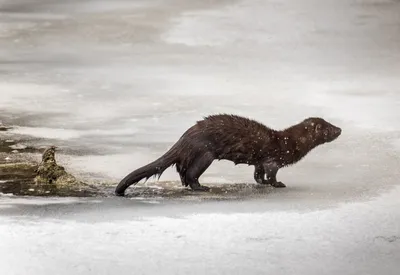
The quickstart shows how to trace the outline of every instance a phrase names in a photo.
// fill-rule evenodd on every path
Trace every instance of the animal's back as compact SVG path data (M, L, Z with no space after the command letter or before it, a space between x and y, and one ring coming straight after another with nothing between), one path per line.
M265 155L265 145L269 143L274 139L277 132L258 122L244 117L233 115L221 114L219 115L213 115L206 117L202 120L197 122L186 135L192 142L197 143L197 146L206 147L215 154L215 158L220 159L225 159L233 161L236 163L248 163Z

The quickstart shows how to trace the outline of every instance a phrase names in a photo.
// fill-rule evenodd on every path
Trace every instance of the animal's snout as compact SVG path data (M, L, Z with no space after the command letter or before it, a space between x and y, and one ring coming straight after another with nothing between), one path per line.
M342 129L338 127L336 127L334 131L335 136L340 136L342 131Z

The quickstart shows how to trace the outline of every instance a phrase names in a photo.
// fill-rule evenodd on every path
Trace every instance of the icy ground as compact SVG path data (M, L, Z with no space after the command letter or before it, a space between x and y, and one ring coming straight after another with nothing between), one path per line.
M133 169L159 156L196 120L209 113L232 112L254 118L274 128L283 128L309 116L321 116L344 129L342 136L334 143L318 148L297 165L280 171L278 176L289 188L274 191L262 197L245 196L233 201L213 201L113 198L94 200L17 198L0 196L0 268L2 274L188 274L394 274L398 274L400 249L399 165L400 135L400 31L400 1L379 0L201 1L190 0L112 1L0 0L0 121L17 126L8 138L22 137L37 145L57 144L63 150L59 160L70 171L86 179L116 181ZM202 183L219 184L253 182L251 168L216 161L201 179ZM169 169L161 180L179 180L174 170Z

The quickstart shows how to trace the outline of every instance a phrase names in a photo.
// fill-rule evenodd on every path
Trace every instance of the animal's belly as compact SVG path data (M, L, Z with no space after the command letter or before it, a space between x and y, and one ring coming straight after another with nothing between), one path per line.
M223 160L228 160L233 162L236 164L250 164L248 165L254 164L255 161L253 156L249 154L237 153L225 153L227 154L222 154L217 158Z

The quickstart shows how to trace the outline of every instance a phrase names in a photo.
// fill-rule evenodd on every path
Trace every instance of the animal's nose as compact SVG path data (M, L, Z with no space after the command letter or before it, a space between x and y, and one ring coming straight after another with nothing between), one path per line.
M342 131L341 128L337 128L336 131L335 131L337 135L340 135Z

